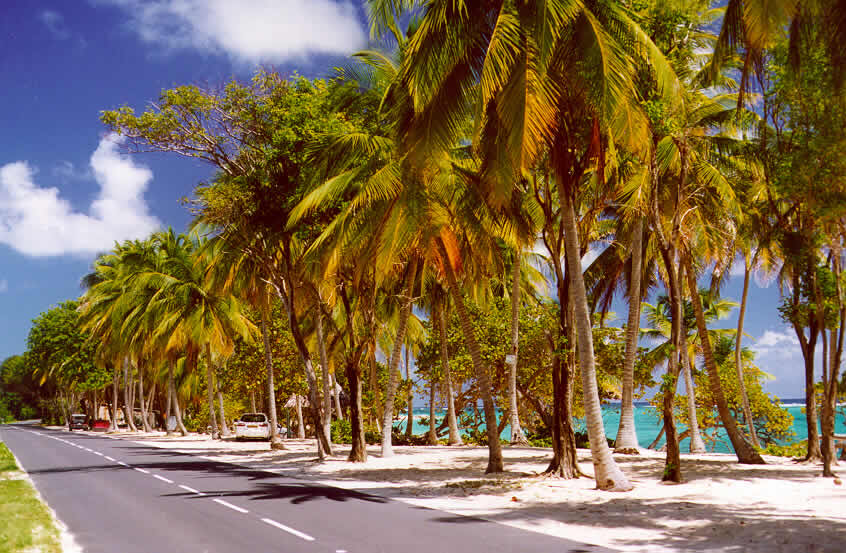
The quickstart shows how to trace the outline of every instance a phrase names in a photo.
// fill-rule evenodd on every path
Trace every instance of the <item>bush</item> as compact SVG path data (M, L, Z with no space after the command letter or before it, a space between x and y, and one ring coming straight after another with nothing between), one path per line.
M392 434L392 444L402 446L410 445L411 446L424 446L429 445L427 435L412 435L408 438L405 433L395 428Z
M351 424L348 420L342 419L338 419L331 422L331 442L339 444L352 444L351 429Z
M344 419L338 419L331 422L331 442L339 444L352 444L352 434L351 421ZM364 439L367 444L377 444L381 442L381 435L371 427L365 427Z
M768 444L766 448L762 450L762 454L785 457L805 457L807 454L807 440L786 445L772 444L774 443Z

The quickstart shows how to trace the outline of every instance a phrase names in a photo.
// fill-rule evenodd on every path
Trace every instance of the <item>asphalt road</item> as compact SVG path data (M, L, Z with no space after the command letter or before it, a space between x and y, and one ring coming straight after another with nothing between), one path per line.
M369 494L314 484L305 481L162 449L146 447L126 440L46 429L29 425L0 425L0 436L32 478L43 497L69 529L85 553L181 553L204 552L251 553L255 552L330 553L497 553L608 552L607 549L517 529L487 521L414 506Z

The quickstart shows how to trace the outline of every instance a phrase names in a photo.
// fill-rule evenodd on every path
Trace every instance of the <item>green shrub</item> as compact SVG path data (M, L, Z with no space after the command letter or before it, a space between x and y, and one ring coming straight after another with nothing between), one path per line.
M348 420L342 419L338 419L331 422L331 442L339 444L352 444L352 435L351 424Z
M333 420L331 426L331 442L341 444L352 444L352 433L351 422L345 419ZM381 436L374 428L366 426L364 436L366 444L377 444L381 442Z
M772 444L768 444L766 448L762 450L763 454L784 457L805 457L807 454L807 440L801 441L786 445Z

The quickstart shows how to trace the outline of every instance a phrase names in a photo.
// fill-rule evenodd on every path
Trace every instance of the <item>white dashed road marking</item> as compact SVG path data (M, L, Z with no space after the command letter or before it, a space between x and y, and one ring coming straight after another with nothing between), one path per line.
M171 480L162 476L155 474L153 477L167 483L173 484L174 482Z
M113 458L109 456L105 456L106 459L110 461L114 462L117 461Z
M126 463L121 461L117 461L118 464L125 467L129 467L130 466Z
M135 470L142 473L146 474L150 474L149 471L146 470L141 468L135 467L134 470Z
M221 499L214 499L213 501L224 506L239 512L244 513L248 513L249 511L240 507L236 506Z
M289 533L307 541L313 541L316 539L309 535L284 525L271 519L265 518L260 519L266 523Z
M199 495L206 495L188 486L182 485L181 484L177 486L189 492Z

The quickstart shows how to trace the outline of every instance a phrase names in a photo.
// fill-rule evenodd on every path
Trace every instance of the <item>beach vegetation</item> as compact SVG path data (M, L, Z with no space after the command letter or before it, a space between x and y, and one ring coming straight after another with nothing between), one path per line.
M185 233L170 229L118 245L98 258L83 281L83 296L53 308L34 320L26 355L5 360L0 373L0 416L23 417L37 409L45 422L59 422L78 409L98 418L104 405L116 431L119 410L130 431L210 429L214 438L225 437L237 411L268 411L273 449L285 448L276 423L284 421L287 436L316 439L319 459L333 454L333 443L350 443L349 462L367 462L367 444L376 441L387 458L396 444L486 444L486 473L504 472L501 433L510 426L508 443L551 447L547 476L581 477L575 449L589 447L598 489L624 491L633 487L611 453L638 453L632 403L650 392L667 440L663 479L680 483L684 466L678 442L688 433L692 452L703 452L723 431L740 463L763 464L761 454L790 440L790 415L761 386L766 378L742 343L750 276L757 272L778 277L783 299L779 312L796 333L804 358L808 430L806 459L823 461L823 473L830 476L846 320L844 245L846 238L846 113L843 84L842 2L781 3L770 18L763 2L732 1L713 10L706 0L614 2L406 1L368 0L373 43L325 80L261 69L248 81L168 88L140 114L127 105L101 112L101 120L132 154L153 151L205 162L213 172L185 201L195 220ZM619 433L610 445L600 411L604 402L621 399ZM744 267L744 288L739 303L718 294L737 261ZM426 436L413 436L415 394L424 392L430 405ZM820 408L814 393L818 344L823 351ZM737 328L718 330L716 322L739 307ZM625 322L609 311L618 300L626 301ZM584 419L585 436L576 433L575 419Z

